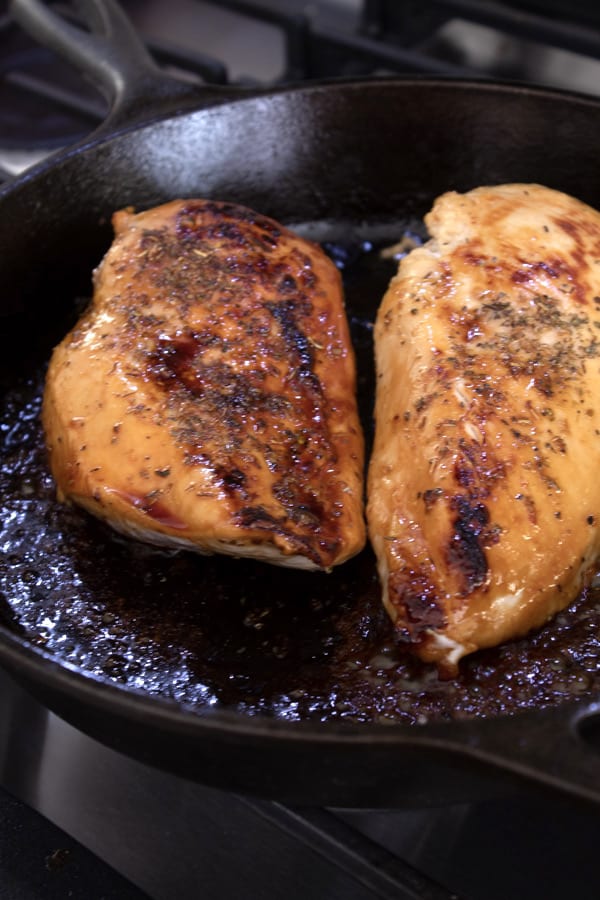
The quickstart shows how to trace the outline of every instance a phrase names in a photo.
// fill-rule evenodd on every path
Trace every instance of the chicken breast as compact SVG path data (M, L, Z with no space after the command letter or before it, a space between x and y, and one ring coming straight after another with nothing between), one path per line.
M541 625L573 599L592 572L599 552L600 483L596 470L600 454L600 214L575 199L538 185L512 184L441 195L425 220L432 240L403 259L378 312L375 330L377 380L375 441L368 477L368 519L370 536L377 558L385 605L400 634L421 657L451 674L462 656L522 635Z
M260 214L232 204L198 200L178 200L138 214L126 209L114 214L115 241L95 273L95 292L90 308L54 352L47 372L43 416L51 467L61 498L76 502L123 533L154 544L256 558L285 566L326 570L358 552L366 541L363 508L363 442L355 398L355 366L338 270L321 249Z

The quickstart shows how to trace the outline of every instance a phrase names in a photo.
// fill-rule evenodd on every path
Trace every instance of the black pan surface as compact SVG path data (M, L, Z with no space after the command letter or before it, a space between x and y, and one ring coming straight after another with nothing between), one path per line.
M360 404L366 433L370 434L373 391L371 323L395 264L379 251L403 237L424 238L422 217L440 192L508 181L539 181L600 207L600 102L580 96L513 86L437 80L376 79L313 85L215 101L209 108L162 113L146 125L124 126L50 160L3 189L0 195L1 360L0 587L0 661L70 722L124 751L200 780L298 802L374 805L443 802L519 776L597 801L600 797L600 764L580 735L594 731L599 683L600 593L591 588L548 626L527 639L477 654L465 663L457 680L441 681L434 669L410 659L396 642L382 609L373 559L369 549L329 575L298 573L253 562L165 553L120 538L82 512L57 504L46 462L38 412L48 355L90 297L91 273L111 241L110 215L128 204L140 209L177 197L210 197L245 204L321 242L342 269L359 369Z

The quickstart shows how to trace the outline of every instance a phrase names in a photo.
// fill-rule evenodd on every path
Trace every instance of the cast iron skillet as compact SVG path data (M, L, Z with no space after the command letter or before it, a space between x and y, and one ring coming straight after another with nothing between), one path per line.
M43 702L81 730L129 755L205 783L291 802L352 806L394 806L462 801L524 783L600 803L600 763L593 743L600 719L597 665L600 603L592 590L546 629L530 638L474 657L457 681L444 685L433 671L404 659L382 611L370 550L328 576L300 574L241 561L160 553L120 539L82 513L57 505L45 462L38 419L40 387L50 348L70 326L90 291L90 275L111 240L110 215L123 206L147 207L176 197L211 197L246 204L321 241L343 269L360 371L360 401L368 436L372 401L370 322L395 263L381 261L379 247L422 233L421 218L440 192L508 181L539 181L600 207L600 101L560 92L486 83L400 78L334 82L253 92L193 88L159 74L112 0L89 0L82 4L92 31L70 26L35 0L13 0L12 11L25 28L90 74L112 99L112 114L96 134L23 174L0 192L1 369L2 400L0 663Z

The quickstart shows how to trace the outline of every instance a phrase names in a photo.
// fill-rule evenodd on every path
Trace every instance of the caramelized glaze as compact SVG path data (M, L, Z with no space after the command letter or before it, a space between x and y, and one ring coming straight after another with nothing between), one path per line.
M249 560L230 560L148 547L121 537L82 510L56 503L54 484L49 473L39 417L45 365L51 343L72 325L72 311L57 321L56 306L48 307L42 339L25 364L22 342L14 341L15 357L3 359L0 491L2 553L0 557L0 624L89 676L153 695L174 699L197 711L214 705L290 720L408 723L497 715L523 708L550 706L576 696L592 695L600 690L600 594L590 587L548 625L529 637L476 653L463 661L457 677L441 681L434 666L414 658L398 640L382 606L374 558L369 548L328 575L292 571ZM369 441L374 381L372 354L373 295L382 296L396 263L381 258L378 247L345 237L325 247L343 271L354 345L358 360L359 404ZM391 222L382 243L391 245L407 225ZM26 328L34 341L28 317L14 326L15 337Z

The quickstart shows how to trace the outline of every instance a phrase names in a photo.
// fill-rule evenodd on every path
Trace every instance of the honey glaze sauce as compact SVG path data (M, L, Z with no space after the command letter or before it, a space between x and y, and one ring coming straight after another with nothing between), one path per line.
M10 360L6 362L0 431L0 625L90 675L199 708L220 705L280 718L393 723L413 723L509 713L520 708L547 706L600 689L600 589L591 587L546 627L525 639L480 652L463 661L457 678L441 681L435 668L412 658L397 641L382 605L373 556L369 549L327 575L282 569L257 562L158 550L119 536L81 510L57 502L55 488L48 470L39 416L46 361L53 336L32 352L32 358L17 376ZM357 237L337 242L324 241L324 247L342 271L359 373L359 401L369 447L374 389L372 350L372 325L377 305L397 264L393 253L382 254L377 243ZM403 253L421 232L405 227L407 239L397 247ZM64 333L71 322L56 327Z

